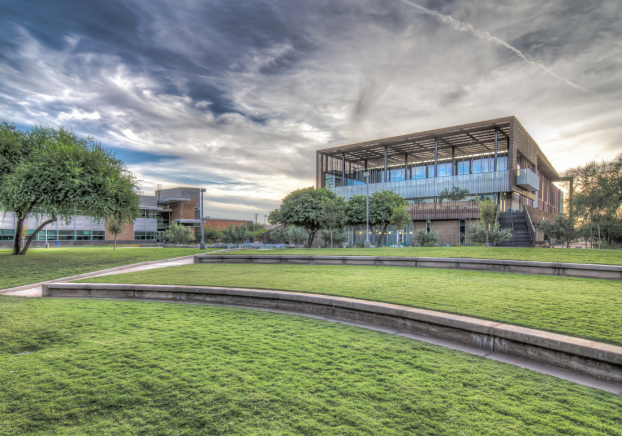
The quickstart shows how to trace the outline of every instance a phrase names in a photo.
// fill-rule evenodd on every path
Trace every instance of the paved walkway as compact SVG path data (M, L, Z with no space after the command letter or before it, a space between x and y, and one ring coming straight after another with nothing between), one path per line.
M139 265L134 267L130 266L119 271L108 271L106 272L96 271L89 275L82 278L91 278L116 274L121 274L161 268L173 266L192 264L194 261L193 257L173 261L164 261L147 265ZM17 291L3 294L4 295L8 295L24 297L42 297L42 286L39 284L29 288Z

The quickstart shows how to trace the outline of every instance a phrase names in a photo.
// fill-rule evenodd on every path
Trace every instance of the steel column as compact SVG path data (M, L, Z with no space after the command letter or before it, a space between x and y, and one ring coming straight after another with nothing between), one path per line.
M404 176L404 180L408 180L408 155L406 152L405 157L405 165Z
M345 167L346 167L345 162L345 153L342 153L342 186L347 186L346 180Z
M495 174L497 171L497 154L499 150L499 131L495 129Z
M435 139L435 155L434 174L435 179L438 175L438 139Z
M387 146L385 146L384 149L385 153L384 160L384 176L383 181L386 182L388 181L388 153Z

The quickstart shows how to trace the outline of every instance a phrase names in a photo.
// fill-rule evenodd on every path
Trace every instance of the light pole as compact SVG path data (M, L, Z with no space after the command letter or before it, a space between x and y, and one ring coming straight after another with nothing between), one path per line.
M366 184L366 238L365 245L364 243L365 248L370 248L369 235L369 180L368 180L370 173L367 171L362 174L365 178Z
M204 249L206 248L204 240L204 224L203 203L203 193L207 191L205 190L207 189L203 188L200 190L201 196L200 212L201 220L201 236L200 249Z

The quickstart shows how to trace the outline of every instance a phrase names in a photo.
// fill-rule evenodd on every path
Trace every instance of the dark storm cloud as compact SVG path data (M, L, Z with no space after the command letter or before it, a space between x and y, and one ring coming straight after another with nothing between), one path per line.
M25 126L33 122L66 125L83 134L93 134L106 145L115 148L150 191L158 183L208 185L211 209L223 215L247 217L258 209L272 210L290 190L314 184L315 150L352 141L399 134L516 114L560 169L588 159L612 156L618 150L622 65L620 3L616 1L471 1L410 0L264 1L47 1L3 3L0 22L0 117Z

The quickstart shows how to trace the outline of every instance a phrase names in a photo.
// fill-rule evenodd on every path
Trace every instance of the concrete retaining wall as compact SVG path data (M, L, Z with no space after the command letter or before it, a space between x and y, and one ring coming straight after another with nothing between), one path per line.
M571 277L622 280L622 266L524 261L460 258L393 257L365 256L318 256L296 255L210 255L195 255L195 263L241 263L264 264L338 265L389 266L459 269L514 273L551 275Z
M43 297L67 297L157 300L224 305L236 305L283 310L295 313L317 315L384 326L397 330L441 338L496 352L515 356L617 382L622 382L622 347L615 346L567 336L451 314L391 304L322 295L291 292L232 288L150 285L65 283L43 284Z

